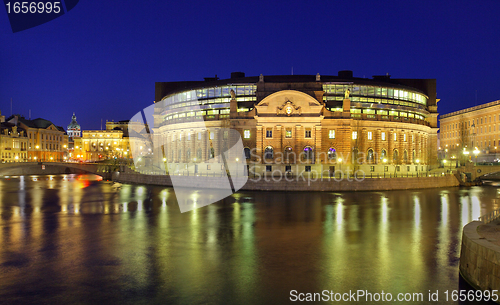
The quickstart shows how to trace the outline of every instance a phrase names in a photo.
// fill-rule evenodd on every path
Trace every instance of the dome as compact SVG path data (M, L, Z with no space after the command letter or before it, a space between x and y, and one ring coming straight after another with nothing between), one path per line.
M67 130L73 130L75 129L80 130L80 125L77 123L75 113L73 113L72 120L68 126L67 125Z

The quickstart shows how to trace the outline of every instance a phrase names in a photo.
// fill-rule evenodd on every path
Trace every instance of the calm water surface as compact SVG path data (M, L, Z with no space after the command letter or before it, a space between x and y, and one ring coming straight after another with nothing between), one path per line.
M186 213L180 213L173 190L168 188L93 181L93 176L41 176L1 177L0 185L0 303L159 304L277 304L290 303L290 291L320 293L324 290L343 293L359 289L374 293L423 293L426 301L409 304L427 304L428 291L439 291L439 301L431 304L458 304L445 301L445 292L460 289L458 267L462 226L499 206L500 192L493 186L405 191L334 193L239 192L220 202Z

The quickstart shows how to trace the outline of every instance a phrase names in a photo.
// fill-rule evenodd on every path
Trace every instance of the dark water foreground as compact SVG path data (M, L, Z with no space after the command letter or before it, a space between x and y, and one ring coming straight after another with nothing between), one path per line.
M0 182L0 303L92 304L97 303L122 304L275 304L290 303L291 294L322 292L347 293L362 290L368 293L391 293L394 299L400 293L422 293L424 301L399 303L420 304L459 304L451 301L451 293L466 286L459 286L458 262L462 227L486 212L499 207L500 194L494 186L383 192L323 193L240 192L225 200L187 213L180 213L173 190L166 188L93 181L84 176L3 177ZM438 302L428 302L429 290L440 294ZM193 195L193 200L203 196L201 192ZM375 303L360 299L358 303Z

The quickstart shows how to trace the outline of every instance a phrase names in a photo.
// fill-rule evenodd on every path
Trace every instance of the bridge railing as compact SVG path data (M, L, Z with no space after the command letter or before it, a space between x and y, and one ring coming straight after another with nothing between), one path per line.
M500 216L500 209L497 209L490 212L489 213L479 217L479 221L483 222L485 224L489 223L499 218Z

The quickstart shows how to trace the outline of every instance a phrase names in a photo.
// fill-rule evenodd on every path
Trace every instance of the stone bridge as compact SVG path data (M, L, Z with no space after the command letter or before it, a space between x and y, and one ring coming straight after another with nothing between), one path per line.
M483 179L487 177L487 176L491 174L500 173L500 164L496 163L482 164L473 165L472 163L458 168L457 167L458 172L466 174L470 181L473 181L477 179Z
M67 174L93 174L101 176L104 180L110 180L113 172L120 170L120 165L97 163L83 163L61 162L24 162L20 163L4 163L0 164L0 175L44 175Z

